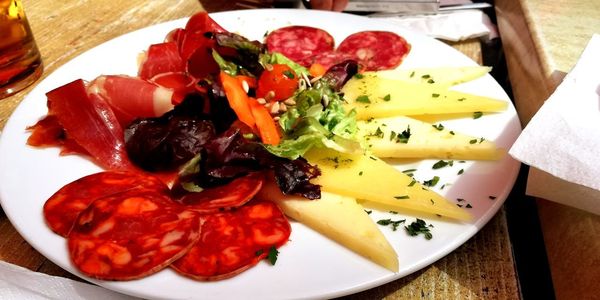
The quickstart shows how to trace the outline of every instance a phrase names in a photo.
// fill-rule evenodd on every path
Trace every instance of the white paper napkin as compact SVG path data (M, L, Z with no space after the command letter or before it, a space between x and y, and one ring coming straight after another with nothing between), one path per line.
M428 15L395 16L391 17L382 17L382 19L432 37L450 41L459 41L489 35L490 40L498 35L496 28L492 23L488 16L480 10L474 9L465 10Z
M594 34L576 65L532 119L509 151L511 156L531 166L551 174L561 179L600 191L600 35ZM597 202L596 207L600 206Z
M42 273L34 272L24 268L15 265L0 261L0 299L5 300L62 300L66 299L73 300L93 300L98 299L104 300L108 299L115 300L130 300L139 299L124 295L93 285L61 277L47 275Z

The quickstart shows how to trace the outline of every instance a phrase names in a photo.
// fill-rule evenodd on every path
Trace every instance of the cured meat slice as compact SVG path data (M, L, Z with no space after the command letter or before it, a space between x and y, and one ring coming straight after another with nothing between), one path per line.
M176 42L165 42L167 43L154 44L149 47L146 56L139 69L138 76L142 79L147 80L159 74L177 72L182 72L185 70L185 66L179 52L179 48Z
M49 111L47 115L55 115L69 137L73 139L92 156L95 162L106 169L115 170L130 170L134 168L130 162L124 147L123 130L109 104L103 99L91 97L87 94L86 87L83 81L79 79L55 89L47 93Z
M333 50L334 46L334 39L329 33L321 29L307 26L288 26L276 30L268 34L266 41L268 52L279 52L292 60L307 67L305 60L309 57L324 52Z
M337 51L326 51L307 58L302 61L301 64L307 66L317 63L321 65L326 69L328 69L333 66L347 60L355 60L354 56L348 53L341 52Z
M55 115L48 115L39 121L34 125L27 128L27 130L31 131L31 134L27 141L28 145L36 147L61 147L60 155L77 154L88 155L90 154L74 140L67 135L63 127L59 122Z
M365 31L351 34L338 46L337 51L352 55L360 64L364 66L366 71L374 71L379 70L392 69L398 66L411 49L411 45L403 38L395 33L383 31Z
M177 47L181 47L181 43L183 38L185 34L185 30L182 28L178 28L174 29L166 35L165 40L165 42L174 42L179 46Z
M270 249L279 247L286 243L291 232L291 228L289 222L277 206L270 202L259 201L248 203L237 210L209 215L202 227L201 239L193 246L187 254L171 265L176 271L184 275L198 280L213 281L232 277L246 270L255 265L268 254Z
M192 93L196 90L195 86L196 81L190 76L183 72L170 72L159 74L149 79L150 82L158 86L174 90L171 100L172 104L176 105L181 103L188 94Z
M51 229L56 233L62 236L66 237L71 229L79 213L87 208L94 200L115 194L135 189L139 189L165 195L169 194L169 188L159 179L153 176L145 175L139 173L127 172L108 171L89 175L76 180L64 186L52 195L44 204L43 211L46 222Z
M188 32L203 32L201 33L208 32L228 32L211 18L208 13L204 11L205 12L200 12L195 14L190 18L186 24L185 31Z
M260 173L253 173L236 179L225 185L207 189L200 192L186 193L179 201L187 207L197 212L206 213L216 212L220 210L229 209L242 206L253 198L262 187L264 180L264 176Z
M68 236L68 250L73 264L84 274L94 278L108 280L130 280L153 274L166 267L173 261L184 255L199 238L201 221L197 214L172 201L169 197L152 191L133 190L97 199L88 208L81 212Z
M97 78L88 86L88 91L91 97L104 99L112 108L118 120L122 127L126 127L132 121L137 118L152 117L158 117L174 108L172 101L174 90L157 86L140 78L120 75L104 75Z

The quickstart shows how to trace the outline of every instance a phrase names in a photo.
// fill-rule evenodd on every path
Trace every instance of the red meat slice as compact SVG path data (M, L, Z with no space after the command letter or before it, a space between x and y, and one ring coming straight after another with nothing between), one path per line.
M317 63L328 69L332 66L338 64L347 60L355 60L354 56L350 54L336 51L326 51L307 58L301 62L302 65L309 66L313 64Z
M62 126L69 137L73 139L92 156L96 163L108 170L126 170L134 168L129 160L124 146L123 131L112 109L106 101L88 96L84 82L79 79L51 91L47 93L49 111L47 115L54 115Z
M266 41L267 47L269 52L278 52L284 55L288 58L307 67L311 66L305 62L310 57L325 52L334 50L334 39L329 33L321 29L307 26L290 26L278 29L268 34Z
M167 42L165 43L151 45L148 49L145 60L142 63L139 70L138 75L141 79L147 80L159 74L175 72L183 72L185 69L185 65L180 55L178 46L176 42Z
M199 12L194 15L190 18L186 24L185 31L188 32L202 32L200 33L209 32L216 32L223 33L227 31L211 18L207 12Z
M364 31L350 35L338 46L337 51L352 55L360 64L364 66L366 71L374 71L379 70L392 69L398 66L409 52L411 48L410 44L403 38L395 33L382 31Z
M139 173L127 172L108 171L89 175L76 180L64 186L51 196L45 203L43 210L46 222L51 229L56 233L62 236L66 237L71 229L79 213L87 208L94 200L116 194L135 189L139 189L159 194L168 195L169 189L161 180L153 176L145 175Z
M201 238L187 254L171 265L176 271L184 275L198 280L213 281L232 277L250 268L267 256L270 249L279 247L286 243L291 232L290 223L276 205L270 202L258 202L251 202L234 211L219 213L207 216L207 221L203 224Z
M32 132L27 141L28 145L36 147L61 147L60 155L76 154L89 155L86 150L81 147L76 141L69 137L55 115L48 115L32 126L30 126L26 129Z
M153 77L148 81L158 86L173 90L173 94L171 98L172 104L176 105L182 102L187 95L195 91L196 80L184 72L171 72L167 73L162 73Z
M246 176L236 179L225 185L207 189L200 192L189 193L184 195L179 201L190 209L202 213L207 213L218 212L219 210L230 209L242 206L254 197L262 187L264 180L264 176L260 173L253 173Z
M73 264L84 274L94 278L108 280L132 280L156 273L185 254L200 236L200 219L197 214L172 201L169 197L150 191L131 190L96 200L78 216L74 226L68 236L68 249Z
M104 99L112 108L121 126L125 127L135 119L145 117L158 117L174 108L173 101L174 89L169 89L157 86L149 82L136 77L132 77L121 75L106 75L100 76L93 81L88 88L91 97L98 99Z

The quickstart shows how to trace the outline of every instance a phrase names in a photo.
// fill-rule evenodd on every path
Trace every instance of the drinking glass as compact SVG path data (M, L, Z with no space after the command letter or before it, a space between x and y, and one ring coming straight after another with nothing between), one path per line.
M0 0L0 100L23 89L35 81L40 77L43 68L40 54L36 44L22 6L21 0Z

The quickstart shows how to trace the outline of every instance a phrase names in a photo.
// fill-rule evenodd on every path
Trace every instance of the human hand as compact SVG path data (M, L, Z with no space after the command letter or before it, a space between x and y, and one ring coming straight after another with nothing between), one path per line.
M304 5L308 7L307 8L323 10L342 11L345 9L348 3L348 0L303 0Z

